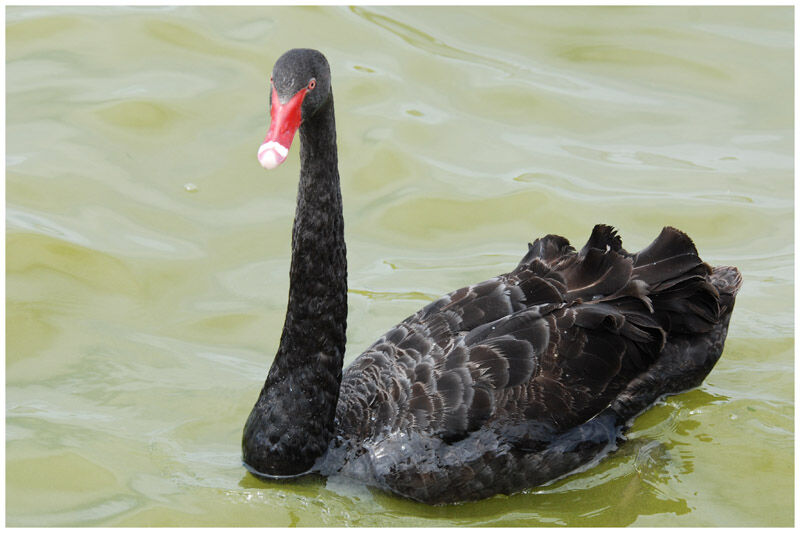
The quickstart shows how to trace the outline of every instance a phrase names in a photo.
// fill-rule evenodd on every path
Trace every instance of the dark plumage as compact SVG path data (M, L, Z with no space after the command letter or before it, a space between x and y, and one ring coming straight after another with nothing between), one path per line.
M314 470L325 475L340 474L427 503L455 502L522 490L562 476L612 448L628 421L660 397L699 385L720 357L741 276L735 267L710 267L701 260L690 237L667 226L650 246L635 254L626 251L613 227L597 225L584 248L576 252L566 239L552 234L534 241L518 265L509 273L453 292L429 304L384 334L342 373L346 316L346 265L330 77L324 56L312 50L291 50L279 59L273 72L281 105L315 79L318 86L302 104L300 183L294 229L289 301L280 347L259 398L244 428L243 449L246 466L261 476L292 476Z

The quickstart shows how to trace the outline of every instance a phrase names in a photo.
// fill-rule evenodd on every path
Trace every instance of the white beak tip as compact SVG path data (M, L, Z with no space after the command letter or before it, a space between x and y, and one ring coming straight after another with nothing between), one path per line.
M271 170L279 166L286 158L288 154L288 150L289 149L274 141L268 141L260 146L258 152L258 159L260 164L266 169Z

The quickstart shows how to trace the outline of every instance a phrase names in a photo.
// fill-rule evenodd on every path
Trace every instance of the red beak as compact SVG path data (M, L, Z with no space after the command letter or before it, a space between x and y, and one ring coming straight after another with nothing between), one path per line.
M301 112L302 104L308 89L304 88L299 91L285 104L281 104L276 91L273 85L272 91L271 120L270 128L263 142L258 151L258 160L265 169L274 169L285 160L296 132L302 120Z

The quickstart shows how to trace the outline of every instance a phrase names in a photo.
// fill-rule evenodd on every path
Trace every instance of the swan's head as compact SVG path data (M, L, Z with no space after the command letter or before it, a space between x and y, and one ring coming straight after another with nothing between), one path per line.
M294 137L301 124L309 119L328 102L331 93L330 82L330 69L326 59L319 51L308 49L292 49L282 55L274 65L271 76L270 110L271 120L269 131L258 151L258 159L263 168L274 169L285 160Z

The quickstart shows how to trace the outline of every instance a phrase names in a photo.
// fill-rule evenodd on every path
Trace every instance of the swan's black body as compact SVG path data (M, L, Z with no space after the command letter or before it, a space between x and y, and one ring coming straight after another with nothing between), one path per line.
M514 271L446 295L395 326L355 360L342 375L346 316L346 265L333 110L327 63L322 55L312 50L291 50L279 60L273 72L277 93L287 100L314 76L318 84L313 99L303 103L301 135L301 174L295 223L288 309L280 346L263 389L244 429L244 461L252 471L269 476L297 475L309 471L347 476L422 502L437 503L476 499L538 485L568 473L613 447L625 424L661 396L699 385L720 357L741 276L734 267L711 268L701 261L691 240L680 231L666 227L650 246L636 254L626 252L612 227L596 225L587 244L577 253L563 237L549 235L535 241Z

